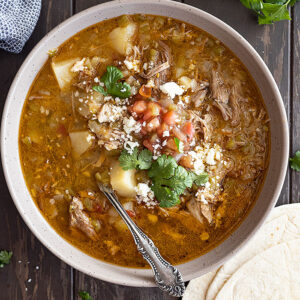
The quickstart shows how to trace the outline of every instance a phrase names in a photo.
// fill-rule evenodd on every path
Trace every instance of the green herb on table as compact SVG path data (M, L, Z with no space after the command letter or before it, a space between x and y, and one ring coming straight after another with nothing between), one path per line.
M84 291L79 291L79 293L78 293L82 300L93 300L93 299L88 292Z
M104 84L105 88L104 87L100 85L96 86L93 87L94 90L105 95L105 96L110 95L121 98L128 98L131 94L131 88L129 84L125 82L119 82L119 79L120 80L124 77L123 74L117 67L113 66L108 66L107 69L106 73L101 77L100 81Z
M0 268L1 268L5 267L3 266L9 264L13 253L11 251L7 251L4 250L0 251Z
M300 172L300 150L299 150L295 153L294 157L290 158L290 164L291 168L299 172Z
M284 20L291 20L288 8L293 6L296 2L300 0L240 0L243 5L247 8L253 10L258 16L258 24L271 24L274 22Z
M133 150L133 152L131 155L128 151L124 150L123 150L119 158L119 161L121 166L124 170L135 169L145 170L150 168L151 167L152 159L152 152L147 149L143 149L140 153L137 147Z
M175 136L174 141L175 143L179 153L183 153L184 149L183 150L184 146L184 143L181 141L176 137Z

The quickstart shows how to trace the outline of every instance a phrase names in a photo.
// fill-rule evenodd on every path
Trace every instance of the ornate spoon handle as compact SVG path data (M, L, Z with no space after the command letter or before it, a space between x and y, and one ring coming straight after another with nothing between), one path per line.
M109 200L114 207L127 225L133 236L138 250L142 255L144 259L148 262L154 272L154 276L156 283L160 289L168 293L173 296L177 297L181 297L184 293L185 287L182 277L179 271L161 256L158 249L153 242L132 220L128 215L118 200L117 196L110 187L98 183L99 188Z

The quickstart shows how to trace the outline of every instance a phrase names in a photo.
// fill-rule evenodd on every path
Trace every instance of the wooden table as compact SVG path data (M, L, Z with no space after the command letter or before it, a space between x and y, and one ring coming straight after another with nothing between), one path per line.
M11 249L14 254L11 264L0 270L0 299L7 300L31 299L46 300L78 299L78 290L85 290L90 292L94 299L116 299L120 300L141 299L171 299L171 297L164 295L156 288L134 288L115 285L92 278L72 268L61 261L46 249L33 235L25 225L14 205L7 188L2 171L0 177L1 190L0 227L0 249ZM291 12L293 21L283 21L273 25L261 26L257 25L256 18L236 0L184 0L185 3L195 6L216 16L231 26L243 35L254 47L262 57L270 69L278 85L282 95L290 125L291 154L300 148L300 103L299 99L300 89L300 2ZM34 31L21 54L11 54L0 50L0 84L1 112L3 108L8 90L15 75L27 55L39 40L54 27L72 15L92 6L106 1L94 0L43 0L41 15ZM288 169L282 192L278 201L278 205L295 202L300 202L300 174Z

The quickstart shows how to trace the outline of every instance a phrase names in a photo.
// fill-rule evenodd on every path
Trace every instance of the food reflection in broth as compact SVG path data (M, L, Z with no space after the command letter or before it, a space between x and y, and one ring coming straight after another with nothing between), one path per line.
M78 33L58 48L49 52L49 58L36 78L25 102L21 120L19 144L24 175L31 194L46 219L61 236L89 255L115 264L132 267L146 267L146 263L137 251L131 235L124 223L109 203L97 188L96 181L112 185L129 215L153 240L163 256L175 265L202 255L222 241L240 224L256 199L267 168L269 145L269 132L268 117L260 94L251 76L237 57L215 38L203 31L188 24L171 18L147 15L131 15L103 21Z

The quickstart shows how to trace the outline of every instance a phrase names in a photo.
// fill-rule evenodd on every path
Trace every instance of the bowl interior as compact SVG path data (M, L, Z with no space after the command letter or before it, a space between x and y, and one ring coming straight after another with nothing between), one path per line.
M23 64L12 85L6 101L5 109L3 113L1 142L3 167L10 192L19 211L27 225L45 246L62 260L79 270L97 278L119 284L137 286L154 286L151 270L145 270L120 267L97 260L83 253L61 238L48 224L41 214L31 198L26 186L21 169L18 146L18 132L23 103L32 82L47 58L47 51L60 45L67 39L86 27L106 19L125 14L145 13L172 17L192 24L206 31L219 39L233 51L245 65L255 80L264 98L271 121L271 150L270 165L264 186L254 207L239 228L226 240L208 253L194 260L178 266L185 280L189 280L205 273L221 264L224 260L236 253L251 237L261 225L278 198L284 179L288 156L288 130L285 112L281 97L275 82L266 66L260 57L250 45L235 31L223 22L200 10L177 2L164 0L147 1L137 0L129 0L127 1L115 1L99 5L82 12L69 19L57 27L44 37L32 51Z

